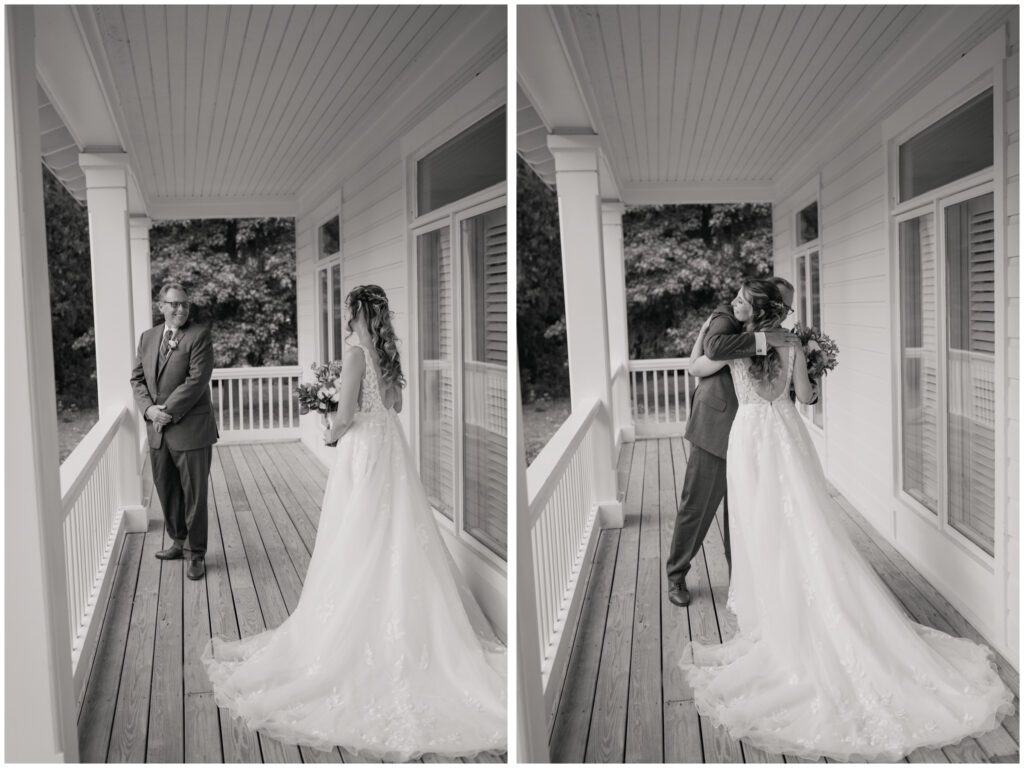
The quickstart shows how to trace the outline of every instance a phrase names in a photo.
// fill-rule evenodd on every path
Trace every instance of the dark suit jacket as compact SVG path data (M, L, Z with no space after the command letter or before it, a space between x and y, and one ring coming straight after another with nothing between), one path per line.
M714 455L725 459L730 428L739 407L729 369L727 365L711 376L701 378L692 398L690 416L687 423L685 437L693 444ZM719 361L750 357L756 353L756 342L753 332L744 332L742 324L735 318L726 304L714 311L704 339L703 350L709 359Z
M152 405L163 405L173 421L158 431L154 423L146 419L148 441L152 449L160 448L166 438L168 448L176 451L193 450L211 445L217 441L219 434L213 412L209 386L214 366L213 350L209 328L188 322L177 334L178 346L172 350L162 364L159 359L159 349L165 328L163 324L143 332L140 338L137 356L131 379L137 406L144 414Z

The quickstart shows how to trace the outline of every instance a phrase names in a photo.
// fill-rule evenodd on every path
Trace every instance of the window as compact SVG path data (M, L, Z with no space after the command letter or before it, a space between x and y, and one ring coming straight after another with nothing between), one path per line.
M340 216L334 216L318 228L318 236L319 258L322 259L329 258L336 255L340 252Z
M899 198L902 202L993 165L993 142L989 140L978 141L978 137L991 137L993 133L993 90L989 88L943 118L924 129L899 146Z
M893 213L898 266L900 487L905 496L990 556L994 553L995 501L996 305L995 201L992 180L979 172L992 167L993 147L992 89L987 90L898 145L898 187L900 200L913 199ZM954 183L969 176L960 186Z
M479 550L507 559L507 213L505 201L505 109L500 108L415 163L417 210L422 218L414 221L418 342L418 442L421 478L435 510L452 522L456 536L472 540Z
M796 278L794 308L797 314L797 319L800 324L821 329L822 324L821 309L820 253L818 249L814 248L798 253L795 259L795 274ZM813 404L799 404L799 410L818 428L824 429L824 381L818 385L818 400Z
M501 107L418 161L416 169L417 214L421 216L506 180L506 152L505 108Z
M818 206L816 201L798 212L797 216L796 239L797 244L801 245L811 241L818 239Z
M341 272L340 216L334 215L319 226L317 232L318 260L325 262L320 264L316 271L317 296L318 362L324 362L341 359L344 334L343 329L343 300Z

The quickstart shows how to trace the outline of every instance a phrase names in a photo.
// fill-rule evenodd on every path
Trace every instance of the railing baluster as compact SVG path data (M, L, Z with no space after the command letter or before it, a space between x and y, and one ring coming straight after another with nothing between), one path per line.
M257 383L258 411L259 421L257 429L264 429L263 410L263 377L258 377L256 381ZM252 381L250 378L250 394L251 392Z

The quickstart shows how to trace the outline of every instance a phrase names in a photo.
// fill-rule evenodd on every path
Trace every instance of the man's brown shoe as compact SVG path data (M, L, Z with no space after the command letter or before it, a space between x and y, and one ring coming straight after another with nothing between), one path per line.
M205 571L205 567L204 558L201 556L193 556L187 571L187 575L189 579L194 581L203 578Z
M175 543L170 547L155 553L156 558L163 560L168 560L181 559L183 556L183 545Z

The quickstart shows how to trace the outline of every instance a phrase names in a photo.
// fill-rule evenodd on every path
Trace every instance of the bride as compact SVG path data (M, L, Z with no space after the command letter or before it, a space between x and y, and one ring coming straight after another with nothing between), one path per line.
M702 354L699 338L689 372L706 377L728 363L740 405L728 439L727 469L732 565L728 605L738 618L738 635L722 645L688 644L682 661L699 711L727 729L732 737L767 751L816 758L895 760L920 747L938 747L990 731L1013 708L1011 692L996 674L987 648L913 622L854 546L834 516L824 474L805 427L789 397L791 385L802 403L813 398L803 350L799 343L752 358L715 363ZM733 301L734 315L750 330L776 329L789 311L772 281L747 280Z
M403 762L429 752L455 758L506 749L506 654L458 571L442 539L396 415L401 408L404 382L387 297L379 286L357 286L347 297L354 344L344 353L337 420L324 436L328 443L338 440L335 462L328 476L316 541L298 606L281 626L238 642L213 639L203 658L217 701L252 728L287 743L308 745L325 750L341 745L358 755Z

